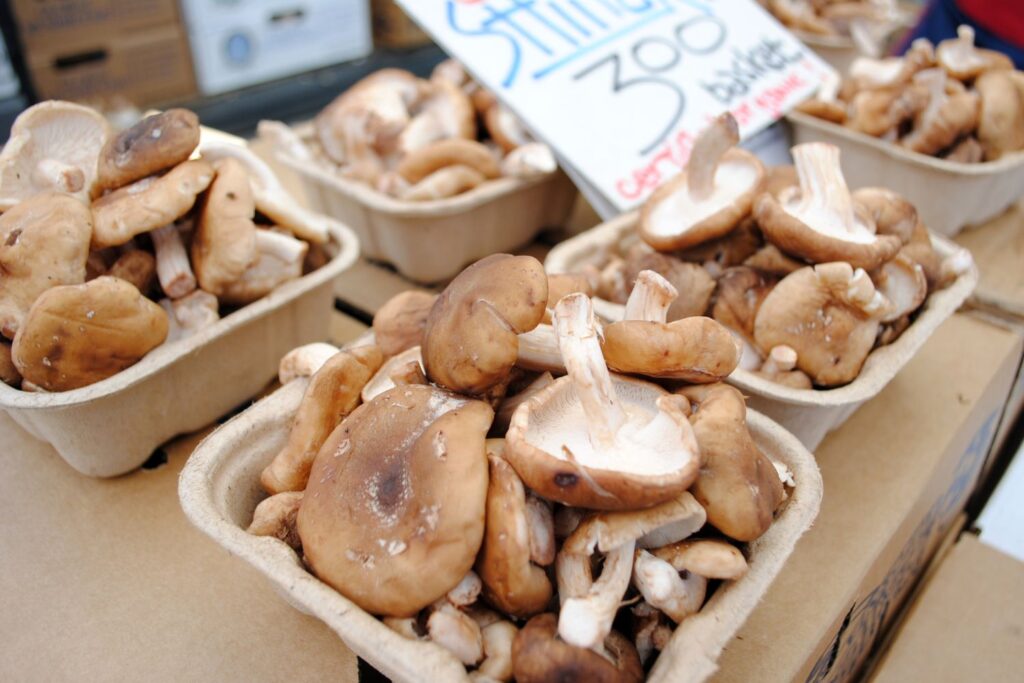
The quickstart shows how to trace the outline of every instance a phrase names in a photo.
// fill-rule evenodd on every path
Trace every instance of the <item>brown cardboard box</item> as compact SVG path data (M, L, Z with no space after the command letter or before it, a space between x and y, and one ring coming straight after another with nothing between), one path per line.
M113 36L151 27L178 25L178 0L12 0L11 6L22 42L31 56L37 48L75 49L100 40L108 40Z
M901 683L905 681L999 681L1019 680L1021 676L1021 653L1024 648L1024 613L1018 608L1024 601L1024 564L984 544L973 535L964 534L942 562L910 609L891 646L872 676L873 683Z
M825 483L825 495L816 526L802 539L769 593L722 655L716 681L847 681L856 676L971 493L996 430L1024 344L1021 336L963 315L955 315L940 328L919 353L877 398L862 407L845 425L827 437L816 453Z
M172 25L154 29L107 37L85 46L80 45L71 49L56 47L36 50L30 55L28 66L33 84L40 99L59 98L100 104L116 99L141 107L182 99L195 93L196 89L188 43L180 27Z

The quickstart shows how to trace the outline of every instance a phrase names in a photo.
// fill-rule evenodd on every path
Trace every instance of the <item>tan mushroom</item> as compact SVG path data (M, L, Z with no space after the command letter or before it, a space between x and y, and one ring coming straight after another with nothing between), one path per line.
M543 497L568 505L607 510L644 508L675 498L692 483L698 469L698 452L682 405L656 385L638 380L610 375L601 353L590 299L581 294L571 294L557 303L554 320L562 356L570 376L557 380L520 406L514 415L506 437L506 457L527 486Z
M512 656L514 677L517 683L546 683L550 681L575 680L597 683L638 683L643 680L644 674L635 648L627 638L612 630L602 644L601 653L570 645L557 637L557 616L547 613L533 617L517 634L513 643Z
M83 387L114 375L137 362L166 338L168 330L167 316L159 306L141 295L133 285L121 279L103 276L84 284L59 286L47 290L36 299L15 339L12 351L14 363L24 378L49 391L63 391Z
M332 357L340 350L334 345L322 342L314 342L296 348L288 352L279 362L278 379L283 386L295 378L312 376Z
M466 268L445 289L431 308L424 331L422 350L424 368L430 380L453 391L480 396L506 381L516 361L518 349L518 334L533 329L543 317L547 300L547 277L540 262L531 257L499 254L487 257Z
M711 313L713 318L722 325L740 335L747 341L754 343L754 323L761 304L777 282L776 278L748 266L741 266L728 269L718 279L714 302Z
M474 109L469 97L461 88L447 81L440 80L421 83L425 94L415 105L416 113L398 136L397 149L403 155L409 155L437 141L452 138L471 140L476 138L476 119Z
M423 333L430 310L437 298L436 294L418 290L408 290L395 295L379 308L373 319L373 330L377 343L386 357L394 356L414 346L418 346L422 343Z
M744 261L743 265L754 269L768 275L781 277L807 266L805 262L797 260L780 251L775 245L767 244Z
M501 161L500 167L502 176L526 179L538 177L553 173L557 170L558 166L554 153L548 145L538 142L527 142L510 151Z
M978 123L980 99L976 92L967 91L947 93L946 74L939 68L922 71L914 76L914 82L928 89L929 95L928 105L915 117L913 130L900 140L900 144L914 151L926 154L934 154L954 143L960 136L974 130Z
M168 343L192 336L204 329L213 325L220 319L219 310L219 303L216 297L202 290L197 289L182 297L174 300L168 299L161 299L158 303L168 315L169 330L166 342Z
M213 168L204 160L188 160L176 166L162 176L150 176L123 187L101 197L92 204L94 227L92 243L95 249L125 244L135 236L167 225L184 216L194 205L198 195L209 187L214 178Z
M484 453L484 440L494 414L488 405L429 386L399 386L356 409L327 439L314 463L297 523L306 560L316 575L371 614L410 617L454 588L472 567L483 538L488 466Z
M359 404L361 390L383 361L381 351L376 346L365 346L334 354L315 373L310 380L291 426L287 443L261 474L261 484L271 494L305 489L313 462L324 443L343 419Z
M421 350L419 346L415 346L385 360L376 372L363 388L361 393L363 403L368 402L377 396L389 390L399 384L426 383L425 379L421 381L395 381L396 376L407 379L407 374L410 367L415 366L419 376L423 377Z
M836 31L829 22L819 17L811 3L806 0L768 0L767 5L772 13L776 17L787 26L816 35L835 35Z
M798 353L798 367L810 376L817 385L836 386L850 382L856 377L874 343L880 319L888 312L888 304L862 269L854 270L848 263L836 262L805 268L785 277L765 299L757 314L754 333L757 344L764 350L779 345L788 345Z
M683 261L673 255L636 249L629 254L625 264L624 274L630 293L640 272L647 270L654 271L666 279L676 290L678 295L667 310L667 321L673 321L689 317L702 315L706 312L715 288L715 281L704 267ZM628 297L622 299L621 303L625 303Z
M895 258L882 266L871 274L872 280L876 288L886 299L890 306L880 320L885 323L891 322L915 312L923 303L928 293L927 279L921 266L904 254L898 254Z
M987 71L978 77L974 85L980 97L980 110L977 131L978 140L985 152L985 158L989 160L997 159L1006 153L1024 149L1024 74L1011 70Z
M867 209L876 227L876 233L880 235L893 235L899 238L902 244L907 244L910 240L918 220L918 215L914 206L902 196L895 192L885 188L875 187L867 187L858 189L852 193L852 199Z
M509 621L501 620L483 627L482 632L484 659L475 671L470 673L470 680L478 683L507 682L512 680L513 676L512 651L514 640L518 632L518 628Z
M898 252L922 267L930 289L943 281L942 259L933 247L929 233L922 221L918 220L911 235L910 241Z
M62 101L45 101L28 108L18 116L11 128L10 135L0 154L0 211L6 211L21 201L41 192L54 191L73 195L83 201L87 200L95 182L98 156L109 135L109 127L103 116L89 107Z
M222 289L221 299L226 303L244 305L260 299L285 283L300 278L303 273L303 264L309 248L307 243L276 231L257 228L255 238L258 256L256 261L246 269L238 279L225 285Z
M983 161L985 157L985 151L979 140L972 135L964 137L957 143L941 155L941 157L952 162L963 163L979 163Z
M259 253L256 241L256 228L254 223L255 207L247 172L241 163L230 157L218 163L216 177L211 185L199 214L196 231L191 244L192 265L200 287L218 297L224 293L228 286L240 279L247 269L259 259Z
M688 539L673 544L662 546L651 551L654 556L670 563L676 571L689 571L709 579L732 580L741 578L748 571L748 564L740 550L726 541L714 539Z
M288 491L271 496L260 502L255 509L252 521L247 529L248 533L259 536L267 536L279 539L293 549L298 551L301 547L301 541L297 533L296 524L298 512L303 496L303 491Z
M44 192L22 202L0 215L0 329L0 334L9 339L13 339L33 303L39 295L54 286L77 284L85 281L90 239L92 232L92 219L88 208L78 200L55 192Z
M698 612L703 604L707 594L707 578L696 573L687 571L682 574L666 561L656 557L646 550L637 550L635 555L632 582L648 605L659 610L676 623Z
M736 540L747 542L755 540L767 530L773 520L774 513L786 496L774 464L757 447L747 427L745 403L742 394L730 385L720 384L685 387L678 392L696 404L691 419L703 462L700 475L690 490L706 511L708 522L724 534Z
M805 143L792 148L801 186L780 193L778 198L767 193L760 194L754 205L754 214L766 238L782 250L812 262L845 261L856 267L871 269L892 258L901 246L900 238L890 235L875 235L875 223L866 209L851 198L840 168L838 147L824 143Z
M936 49L936 59L939 65L950 77L963 81L968 81L977 77L984 72L1001 69L1013 69L1013 62L1005 55L997 51L978 48L974 45L975 35L974 29L968 25L960 25L957 30L957 38L948 39L939 43Z
M845 125L854 130L873 136L894 139L902 125L920 114L927 107L929 100L928 90L922 84L914 83L908 86L902 85L862 90L852 97L847 108L848 114Z
M187 160L199 143L200 135L199 119L193 112L183 109L170 109L163 112L147 116L131 127L108 139L99 154L96 183L93 194L98 195L104 191L119 188L175 166Z
M448 198L468 191L480 185L485 181L486 177L474 168L461 164L456 164L444 167L432 173L420 181L399 192L397 196L401 199L408 201L428 201Z
M764 167L754 155L735 147L739 140L738 125L732 116L727 113L720 116L698 135L685 170L673 179L659 187L644 204L638 223L639 234L646 242L659 251L687 248L728 233L748 214L764 175Z
M449 166L460 165L473 169L485 178L497 178L500 173L498 162L489 150L482 144L473 140L455 138L437 141L405 156L397 167L397 172L407 181L412 184L417 183L439 170Z

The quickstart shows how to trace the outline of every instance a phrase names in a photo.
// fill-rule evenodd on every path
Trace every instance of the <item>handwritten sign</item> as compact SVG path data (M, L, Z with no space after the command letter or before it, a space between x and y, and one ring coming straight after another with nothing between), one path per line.
M552 146L569 172L589 195L597 193L619 212L637 206L655 188L685 166L694 138L708 120L727 109L733 113L745 138L766 127L814 91L829 68L751 0L398 0L405 10L522 120L535 135Z

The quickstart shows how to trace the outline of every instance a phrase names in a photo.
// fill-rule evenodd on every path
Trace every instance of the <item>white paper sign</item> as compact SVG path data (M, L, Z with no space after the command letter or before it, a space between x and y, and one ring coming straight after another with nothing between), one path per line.
M709 119L728 109L735 115L745 139L770 124L814 91L829 68L751 0L398 0L405 10L453 56L524 121L535 136L551 145L571 174L592 197L595 187L607 204L621 211L638 206L653 189L683 168L694 139Z

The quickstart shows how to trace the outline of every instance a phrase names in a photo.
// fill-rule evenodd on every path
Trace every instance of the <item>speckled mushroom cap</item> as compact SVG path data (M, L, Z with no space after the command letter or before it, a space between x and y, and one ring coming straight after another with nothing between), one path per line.
M483 537L488 473L484 444L494 413L486 403L461 397L430 385L398 386L356 409L335 429L316 456L298 518L298 530L308 564L318 577L370 613L388 616L410 617L457 585L473 565Z
M98 194L104 190L118 188L174 166L188 159L199 143L200 137L199 119L195 113L184 109L171 109L146 117L134 125L109 139L100 152L94 194Z

